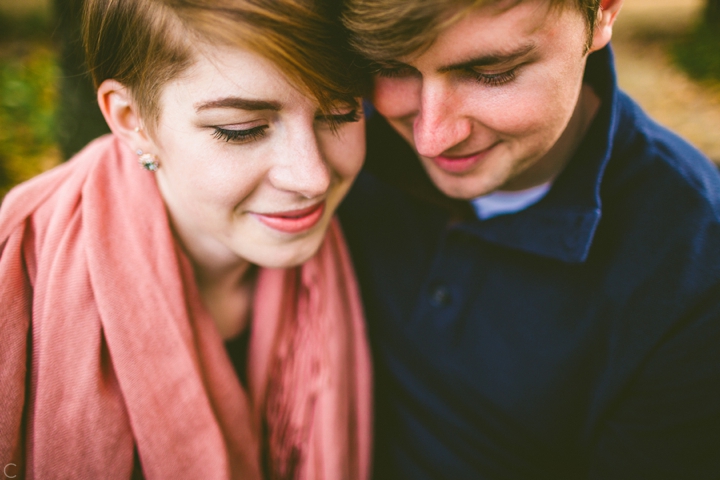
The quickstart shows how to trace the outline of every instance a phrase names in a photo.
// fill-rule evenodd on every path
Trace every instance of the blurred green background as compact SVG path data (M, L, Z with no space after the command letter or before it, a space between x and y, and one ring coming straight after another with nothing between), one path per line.
M58 164L80 150L90 139L107 132L107 128L97 107L89 78L85 71L79 31L82 0L0 0L0 198L14 185Z
M58 80L61 75L58 65L58 52L53 43L52 19L47 5L34 1L12 2L0 0L0 196L12 185L30 177L58 163L60 156L56 140L56 109L58 94Z
M81 51L78 37L80 0L0 0L0 198L14 185L58 164L80 149L88 140L107 131L94 101L94 95L81 63ZM626 0L617 24L613 43L617 58L620 84L657 120L675 130L700 148L715 162L720 164L720 0Z

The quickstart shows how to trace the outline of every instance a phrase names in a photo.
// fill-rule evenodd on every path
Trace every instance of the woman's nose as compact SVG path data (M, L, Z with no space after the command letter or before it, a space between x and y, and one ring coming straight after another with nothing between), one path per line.
M289 141L287 146L281 154L283 157L273 167L270 173L270 180L276 189L296 193L307 198L315 198L326 193L330 185L331 175L323 155L316 134L306 133L298 141Z

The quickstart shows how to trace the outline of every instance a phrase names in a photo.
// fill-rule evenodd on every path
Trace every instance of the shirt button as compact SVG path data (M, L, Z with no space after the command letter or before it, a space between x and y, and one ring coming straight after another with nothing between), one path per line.
M450 304L452 299L449 289L446 287L441 285L434 288L430 296L430 304L435 307L444 307Z

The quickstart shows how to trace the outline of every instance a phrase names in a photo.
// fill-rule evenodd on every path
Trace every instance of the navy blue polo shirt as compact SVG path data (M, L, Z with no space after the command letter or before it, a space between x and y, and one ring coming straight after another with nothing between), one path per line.
M479 221L467 202L451 200L434 189L411 150L377 115L368 122L368 164L341 208L340 215L360 282L374 357L376 412L374 458L376 479L697 479L720 478L720 180L716 168L697 150L647 117L616 85L612 54L609 47L590 56L584 77L602 100L601 108L576 153L543 200L519 212Z

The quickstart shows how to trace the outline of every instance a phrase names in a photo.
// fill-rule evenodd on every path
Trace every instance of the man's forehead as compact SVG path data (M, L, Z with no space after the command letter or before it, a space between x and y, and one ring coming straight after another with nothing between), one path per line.
M573 10L589 25L594 24L594 16L591 12L599 6L600 0L346 0L346 11L343 18L344 23L351 33L353 47L367 58L381 64L394 60L409 64L411 59L420 55L431 47L442 33L454 29L455 25L478 11L491 11L494 17L498 17L517 8L523 8L528 5L534 5L536 11L545 13L551 10ZM508 35L508 30L497 34L504 37Z
M442 71L454 69L461 66L502 64L529 55L538 48L543 31L556 26L558 12L551 8L550 0L502 0L471 9L456 22L449 25L425 48L420 51L398 58L384 64L403 64L415 66L419 64L432 64L432 69Z

